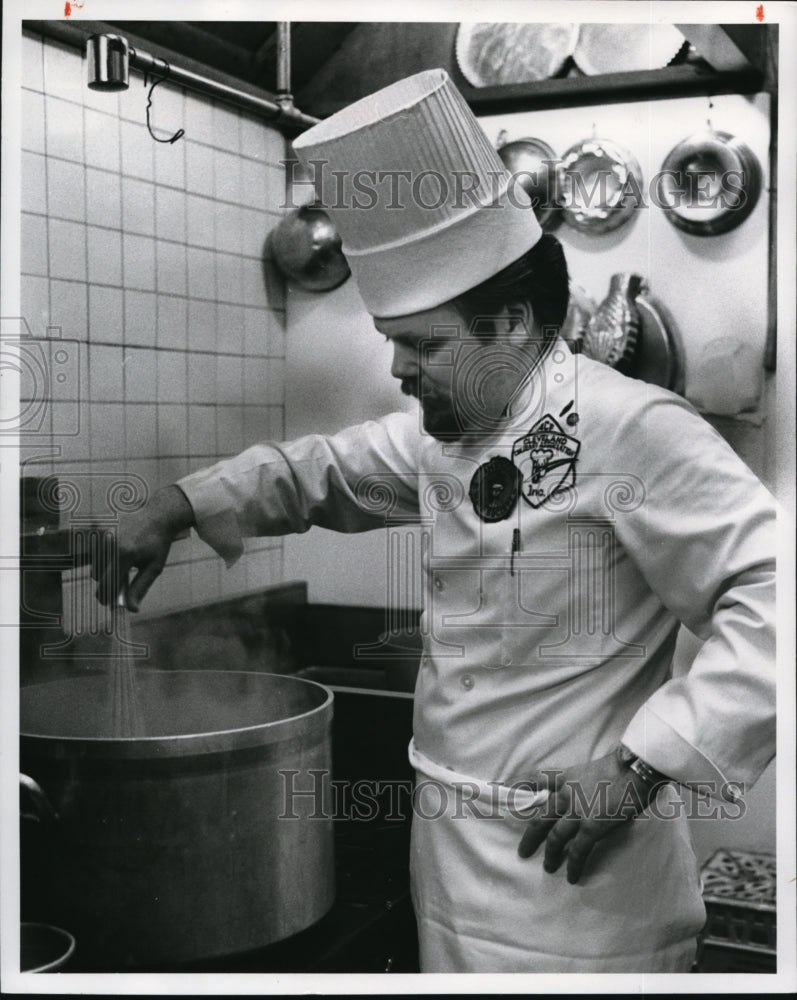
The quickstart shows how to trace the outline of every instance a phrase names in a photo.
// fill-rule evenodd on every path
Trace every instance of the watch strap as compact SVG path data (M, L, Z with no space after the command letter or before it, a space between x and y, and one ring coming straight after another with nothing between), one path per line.
M617 756L620 763L634 771L651 790L665 783L669 783L673 780L651 766L645 761L622 744L619 744Z

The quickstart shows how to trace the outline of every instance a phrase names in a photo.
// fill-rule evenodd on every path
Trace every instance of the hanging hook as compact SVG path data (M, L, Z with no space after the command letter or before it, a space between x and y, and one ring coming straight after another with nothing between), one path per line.
M146 117L147 127L150 135L155 142L172 144L179 140L185 134L183 129L178 129L171 138L165 139L157 137L154 133L151 126L150 117L152 102L152 95L155 87L164 82L168 79L170 72L170 64L164 60L161 60L164 66L164 74L151 84L147 98ZM147 87L148 77L148 71L144 70L144 86Z

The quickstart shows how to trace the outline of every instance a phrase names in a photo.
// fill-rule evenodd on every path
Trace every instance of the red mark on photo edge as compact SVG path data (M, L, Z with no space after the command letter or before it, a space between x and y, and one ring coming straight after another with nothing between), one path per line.
M77 2L71 3L67 0L64 6L64 17L70 17L72 12L73 5L75 9L82 9L84 5L84 2Z
M763 3L757 7L755 16L760 23L764 20L764 8Z

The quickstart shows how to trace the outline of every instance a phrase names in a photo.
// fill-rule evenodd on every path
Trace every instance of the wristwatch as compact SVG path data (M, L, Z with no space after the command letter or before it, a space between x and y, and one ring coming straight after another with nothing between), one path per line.
M651 792L663 784L672 782L672 779L655 769L620 742L617 747L617 758L619 762L637 774L648 787Z

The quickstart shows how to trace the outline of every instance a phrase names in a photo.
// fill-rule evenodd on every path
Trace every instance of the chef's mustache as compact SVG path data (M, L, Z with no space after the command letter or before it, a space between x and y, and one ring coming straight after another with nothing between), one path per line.
M403 394L417 398L419 397L419 383L417 379L413 378L401 378L401 390Z

